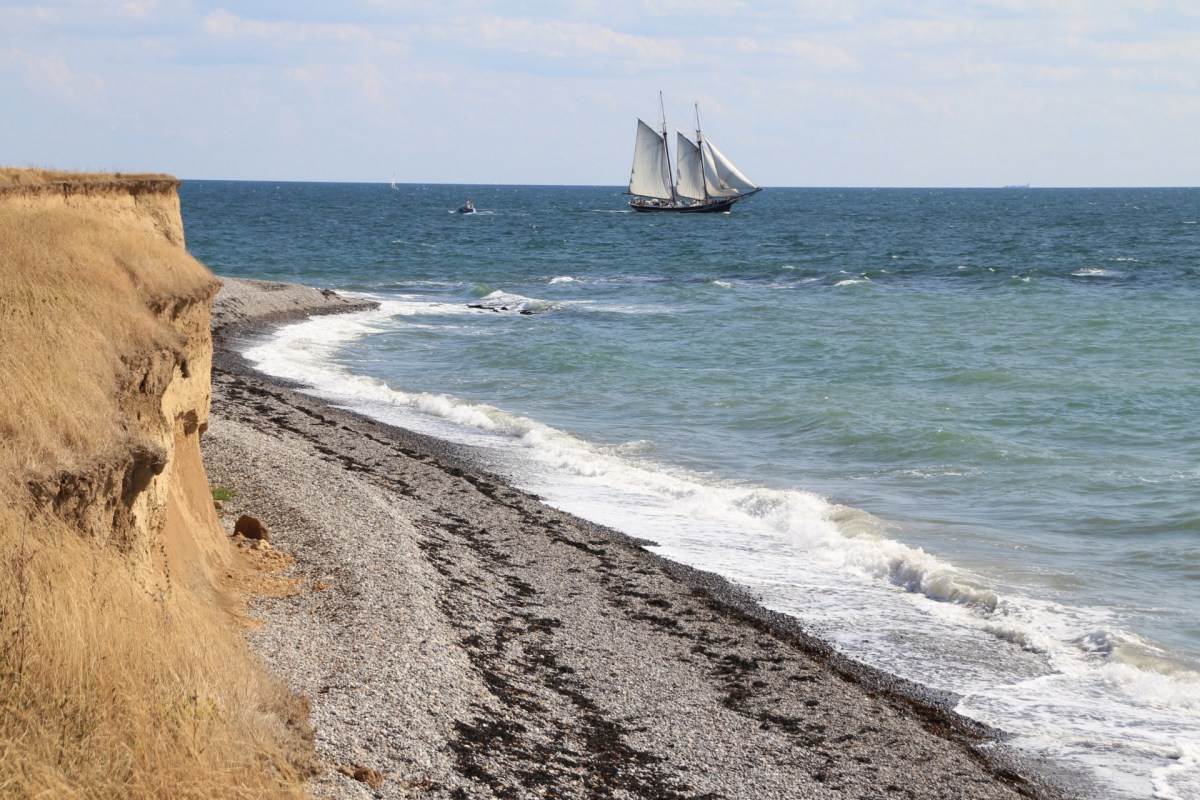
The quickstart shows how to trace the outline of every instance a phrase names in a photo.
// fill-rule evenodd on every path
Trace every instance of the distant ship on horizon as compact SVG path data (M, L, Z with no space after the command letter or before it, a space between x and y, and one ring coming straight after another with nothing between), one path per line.
M668 135L664 109L661 135L639 118L633 165L629 185L629 194L634 196L629 205L633 210L642 212L709 213L728 211L734 203L762 190L743 174L709 140L702 138L697 107L694 143L681 132L677 132L677 174L671 175ZM660 91L660 109L663 103Z

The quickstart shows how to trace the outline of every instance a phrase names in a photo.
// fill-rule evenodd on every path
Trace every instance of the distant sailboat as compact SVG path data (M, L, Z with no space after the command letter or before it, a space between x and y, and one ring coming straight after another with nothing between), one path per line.
M701 135L697 103L696 110L696 141L691 141L682 133L677 131L677 181L672 179L667 128L664 109L661 135L639 118L633 166L629 183L629 194L635 195L629 204L637 212L709 213L728 211L734 203L762 190L751 181L708 140Z

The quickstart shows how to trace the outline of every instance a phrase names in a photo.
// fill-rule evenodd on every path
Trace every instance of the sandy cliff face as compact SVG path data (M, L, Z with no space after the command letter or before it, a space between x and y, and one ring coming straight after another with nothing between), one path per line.
M132 315L149 336L129 338L113 360L111 424L122 433L118 441L96 447L95 452L72 449L79 462L44 474L28 476L26 482L37 502L88 536L111 543L144 569L157 574L169 566L171 573L196 587L211 582L213 567L222 564L229 554L212 504L200 459L200 437L207 426L212 348L209 330L211 302L220 284L186 254L176 180L152 180L63 182L0 189L0 211L24 219L68 218L84 226L101 225L113 239L149 245L142 263L130 253L118 256L115 265L132 291L121 297L121 315ZM85 264L77 253L74 260L84 271L86 301L86 270L105 272L110 265L99 252L96 264ZM174 263L166 280L141 273L169 266L160 262L164 254Z
M177 191L180 181L168 176L134 176L123 178L119 175L79 177L64 174L48 176L45 180L29 183L0 184L0 202L7 209L23 209L47 212L69 209L101 213L114 224L124 229L164 238L170 243L182 248L185 244L179 197Z
M0 741L6 789L17 796L224 797L296 796L311 746L303 740L304 704L261 669L233 624L219 582L238 562L214 509L199 450L211 400L211 305L220 282L185 250L176 179L165 176L80 176L0 169Z

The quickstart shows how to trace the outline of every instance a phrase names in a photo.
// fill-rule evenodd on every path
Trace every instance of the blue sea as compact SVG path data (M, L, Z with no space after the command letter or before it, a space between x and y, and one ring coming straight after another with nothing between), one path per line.
M265 372L303 382L321 397L388 422L473 446L492 469L554 505L654 543L661 554L726 576L856 659L957 697L957 710L1007 733L1012 745L1063 766L1096 797L1200 799L1200 189L769 189L722 215L631 214L621 188L279 183L186 181L180 189L188 248L217 274L304 283L379 300L379 311L314 319L246 344L247 356ZM480 212L452 214L469 194Z

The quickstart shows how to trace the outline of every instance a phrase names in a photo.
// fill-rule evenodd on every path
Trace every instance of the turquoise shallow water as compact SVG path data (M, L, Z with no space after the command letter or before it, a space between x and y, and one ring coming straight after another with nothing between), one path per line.
M768 190L726 215L676 217L628 213L619 189L598 187L470 187L480 214L454 215L468 187L202 182L185 182L181 192L189 249L219 274L302 282L370 295L384 302L380 313L313 321L260 344L251 356L268 371L305 381L333 400L393 421L478 445L515 481L561 506L660 543L663 553L731 576L859 658L963 697L960 710L1011 732L1019 744L1073 766L1114 797L1200 797L1200 346L1200 190Z

